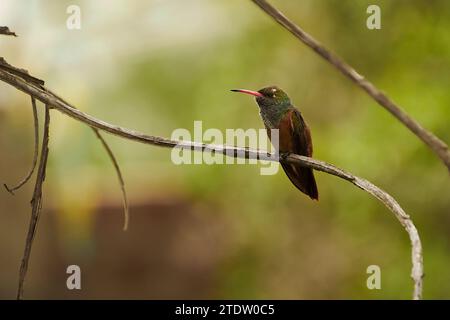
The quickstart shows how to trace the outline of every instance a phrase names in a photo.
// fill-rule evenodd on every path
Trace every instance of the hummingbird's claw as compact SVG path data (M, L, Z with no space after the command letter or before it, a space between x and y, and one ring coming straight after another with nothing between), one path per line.
M281 162L285 162L287 159L291 154L291 152L282 152L284 153L280 153L279 157L280 161Z

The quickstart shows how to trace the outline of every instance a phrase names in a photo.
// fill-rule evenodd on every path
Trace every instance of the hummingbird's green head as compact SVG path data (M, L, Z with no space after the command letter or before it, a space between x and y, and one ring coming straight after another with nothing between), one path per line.
M276 86L269 86L256 91L247 90L243 89L234 89L230 91L239 92L252 95L256 97L256 101L261 109L268 107L278 106L283 107L292 105L290 99L286 93L282 90Z

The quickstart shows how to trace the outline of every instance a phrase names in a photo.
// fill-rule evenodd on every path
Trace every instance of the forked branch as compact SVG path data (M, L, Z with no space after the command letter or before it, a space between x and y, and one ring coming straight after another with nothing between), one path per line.
M143 143L162 147L173 148L179 148L198 151L216 152L214 154L222 154L234 157L275 161L274 157L263 151L241 148L225 146L221 146L188 141L176 141L160 137L148 135L129 129L113 125L84 113L61 99L44 87L31 83L17 75L9 73L0 69L0 80L6 82L19 90L31 95L45 104L91 127L102 130L123 138ZM325 162L302 156L291 154L283 157L281 161L291 162L333 175L350 182L370 194L386 206L397 218L408 234L411 242L412 250L412 268L411 275L414 282L413 299L421 299L422 293L423 264L422 247L418 232L411 219L404 211L395 199L386 192L368 181Z

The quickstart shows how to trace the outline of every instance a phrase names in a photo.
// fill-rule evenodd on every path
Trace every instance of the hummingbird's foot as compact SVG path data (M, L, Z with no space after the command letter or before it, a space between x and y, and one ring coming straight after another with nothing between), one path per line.
M280 153L279 158L280 162L286 162L287 158L291 155L291 152L282 152L284 153Z

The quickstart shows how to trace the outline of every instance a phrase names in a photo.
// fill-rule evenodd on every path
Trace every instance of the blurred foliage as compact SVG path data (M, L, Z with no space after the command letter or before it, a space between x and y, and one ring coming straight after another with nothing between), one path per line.
M35 1L33 6L9 0L0 14L2 22L20 35L17 39L0 39L7 60L47 80L47 85L81 109L103 120L151 134L169 137L175 128L193 129L193 120L203 120L203 128L263 128L255 103L246 97L230 93L229 89L239 87L256 89L273 83L286 90L311 125L316 158L327 161L368 179L391 193L413 218L423 241L426 274L424 292L425 298L450 298L450 217L449 176L442 163L412 134L363 92L265 15L249 1L135 1L132 6L126 1L79 1L83 16L81 31L70 31L65 28L67 2ZM199 254L199 259L219 261L211 264L205 298L410 298L412 289L409 239L401 226L385 208L369 196L343 181L317 172L321 202L312 202L298 192L281 172L274 176L261 176L256 165L172 165L169 150L145 146L112 137L107 137L122 167L132 205L184 201L194 217L214 221L209 226L216 232L201 239L214 239L219 256ZM450 142L450 2L445 0L373 1L329 0L279 1L272 0L273 4L378 86L422 124L445 141ZM53 230L61 265L96 260L96 223L102 223L96 207L114 206L117 226L106 233L112 247L120 229L120 192L112 166L98 141L88 128L53 111L51 150L45 190L44 217L50 207L52 215L41 223L31 267L29 290L37 297L62 297L63 285L47 274L45 289L37 279L45 270L46 230ZM0 160L0 180L14 181L26 170L32 148L31 114L27 97L0 83L0 146L4 153ZM0 233L4 239L0 248L0 259L5 266L0 279L0 297L12 297L28 216L27 200L32 191L30 185L13 198L4 192L0 194ZM134 287L118 278L103 278L95 290L87 288L84 297L102 298L111 292L123 298L158 296L158 290L150 284ZM366 267L371 264L380 265L382 272L382 290L369 291L366 287ZM366 7L378 3L382 13L382 30L366 29ZM136 255L154 255L147 250L148 237L143 230L131 245L139 249ZM168 297L198 297L195 292L179 290L175 284ZM162 246L176 228L167 225L168 230L155 240ZM142 212L149 215L148 224L160 217L155 209ZM131 262L118 256L114 263L131 267ZM152 272L154 265L149 263L137 276ZM92 261L90 274L102 273ZM174 237L176 246L182 247L182 239ZM133 214L129 234L133 234ZM197 241L200 251L205 241Z

